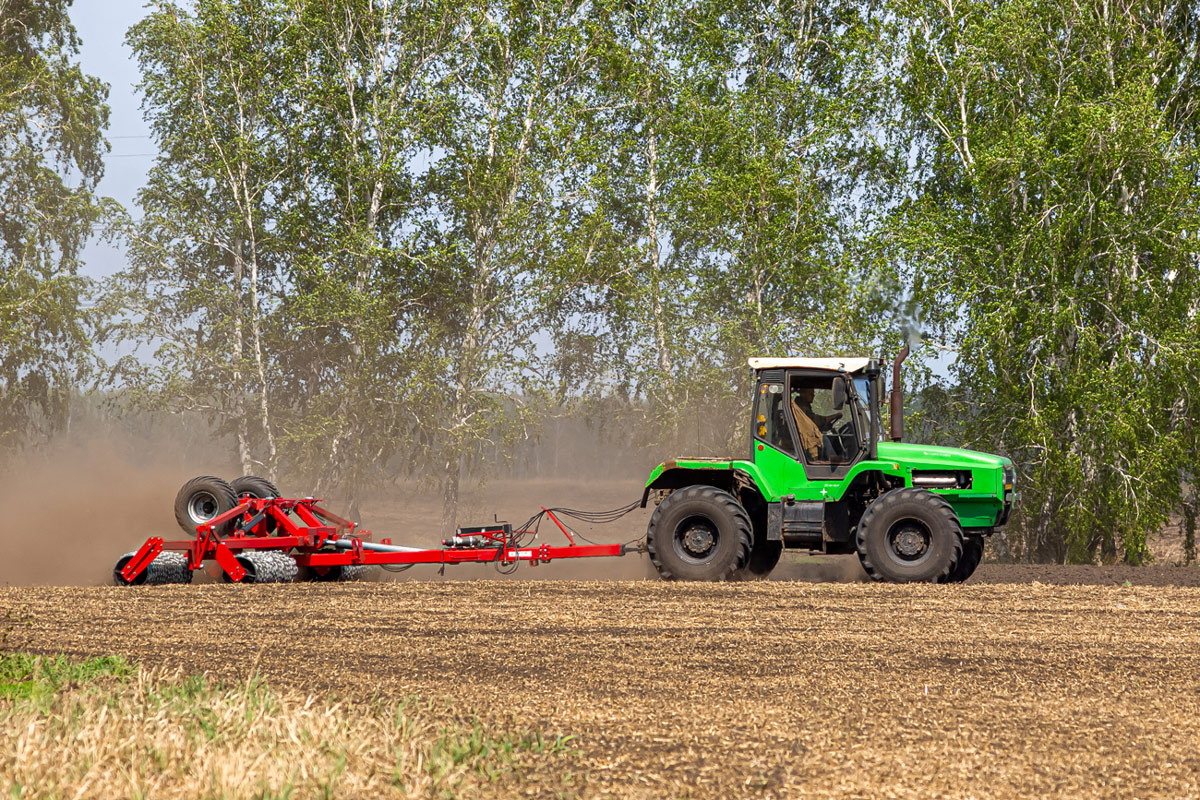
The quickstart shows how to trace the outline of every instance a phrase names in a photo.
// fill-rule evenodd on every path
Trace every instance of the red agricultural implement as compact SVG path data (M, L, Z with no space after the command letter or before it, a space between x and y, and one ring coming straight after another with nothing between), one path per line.
M276 498L274 487L263 479L247 478L228 484L218 478L206 477L187 482L176 501L176 517L186 531L194 525L194 538L174 540L150 536L138 550L120 557L114 569L114 581L119 585L190 583L194 572L211 562L219 566L223 579L230 582L269 583L303 580L349 580L359 578L370 566L398 572L419 564L450 565L468 563L492 563L503 573L513 572L522 561L534 565L567 558L611 557L642 549L624 544L579 543L575 532L562 522L559 515L594 523L613 521L641 504L636 502L608 513L544 508L515 530L508 522L459 529L438 548L424 549L393 544L389 538L373 542L370 532L322 507L320 499ZM538 541L540 523L547 517L567 540L564 546Z

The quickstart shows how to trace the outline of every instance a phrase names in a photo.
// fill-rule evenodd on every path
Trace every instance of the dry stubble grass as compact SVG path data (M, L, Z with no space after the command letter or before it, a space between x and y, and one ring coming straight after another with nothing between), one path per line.
M385 585L203 586L135 589L0 589L6 604L24 604L32 620L31 640L41 651L91 655L112 653L237 680L255 663L272 684L337 698L349 708L385 696L444 698L499 729L531 729L574 736L579 753L559 765L586 771L585 794L622 797L1026 797L1031 796L1200 797L1200 590L1194 588L1016 585L916 586L774 584L684 585L658 583L477 582Z
M452 711L415 701L356 703L336 702L294 691L274 691L259 679L225 685L160 669L133 669L119 659L62 663L47 671L41 659L18 654L0 658L8 682L0 683L0 736L10 744L0 751L0 784L8 797L202 798L413 797L506 796L514 786L531 787L544 775L553 783L542 790L569 797L579 787L569 769L557 763L571 754L565 741L545 741L533 734L515 736L450 716ZM56 680L55 673L92 672L82 680Z

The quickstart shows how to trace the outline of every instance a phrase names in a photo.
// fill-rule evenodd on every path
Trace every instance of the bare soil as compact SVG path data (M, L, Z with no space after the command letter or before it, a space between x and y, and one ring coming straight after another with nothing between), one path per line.
M122 654L141 662L240 678L257 669L272 683L358 701L415 694L448 700L485 720L577 736L573 768L585 774L588 795L616 797L1196 797L1200 788L1200 588L1049 584L1050 569L1031 583L903 586L785 582L709 585L651 582L547 582L455 581L396 584L0 589L0 602L27 623L10 632L11 643L45 653Z

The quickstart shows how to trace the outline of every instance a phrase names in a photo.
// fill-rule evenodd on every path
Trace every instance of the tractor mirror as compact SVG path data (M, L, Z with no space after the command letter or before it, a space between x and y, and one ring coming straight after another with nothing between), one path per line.
M840 411L844 408L847 397L845 381L840 378L836 378L833 384L832 391L832 400L833 410Z

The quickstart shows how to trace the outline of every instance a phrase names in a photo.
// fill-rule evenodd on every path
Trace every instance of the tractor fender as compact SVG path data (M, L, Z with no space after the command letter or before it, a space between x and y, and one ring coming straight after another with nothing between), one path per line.
M655 470L650 481L646 484L641 501L641 507L646 508L651 491L679 489L694 485L707 485L726 490L736 497L740 497L743 490L749 490L761 496L761 492L750 474L742 469L733 468L732 461L690 462L686 465L679 465L675 460L662 463Z

